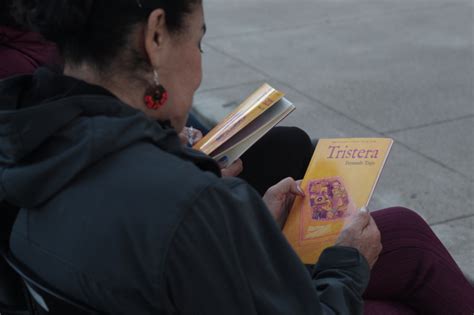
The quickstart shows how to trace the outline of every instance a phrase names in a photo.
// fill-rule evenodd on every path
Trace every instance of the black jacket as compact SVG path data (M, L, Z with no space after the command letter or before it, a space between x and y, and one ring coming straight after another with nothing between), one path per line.
M362 294L368 282L369 270L367 263L354 248L333 247L325 251L313 271L309 273L290 247L257 193L243 181L236 179L222 179L217 166L212 160L198 152L182 147L175 132L165 124L155 122L122 103L105 89L41 69L32 76L20 76L0 83L0 198L22 208L13 228L10 243L13 253L43 279L62 292L109 314L355 314L362 313Z

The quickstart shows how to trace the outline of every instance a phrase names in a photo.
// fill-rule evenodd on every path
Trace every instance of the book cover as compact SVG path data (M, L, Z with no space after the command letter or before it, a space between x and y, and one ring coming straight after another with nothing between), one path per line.
M264 84L252 94L204 137L197 143L192 148L199 150L214 158L219 163L221 167L228 167L253 145L271 129L294 110L295 106L284 97L284 93L275 89L268 84Z
M394 140L386 138L347 138L343 139L320 139L301 185L305 193L305 198L297 197L282 231L301 259L306 264L314 264L318 259L322 251L335 243L348 217L360 208L368 205Z

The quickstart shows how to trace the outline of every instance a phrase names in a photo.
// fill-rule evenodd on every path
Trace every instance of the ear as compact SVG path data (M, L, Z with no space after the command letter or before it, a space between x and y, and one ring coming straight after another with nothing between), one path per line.
M166 24L166 18L164 10L160 9L156 9L149 15L147 24L146 24L144 37L145 41L145 50L151 65L156 69L160 66L160 57L164 47L168 44L169 40L169 33Z

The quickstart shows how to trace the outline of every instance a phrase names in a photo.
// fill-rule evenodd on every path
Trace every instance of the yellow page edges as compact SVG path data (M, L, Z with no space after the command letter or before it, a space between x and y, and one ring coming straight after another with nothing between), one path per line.
M195 144L193 148L201 151L209 155L229 139L245 127L256 118L277 102L284 97L285 94L273 88L268 84L264 84L245 100L221 122L204 137L199 142Z

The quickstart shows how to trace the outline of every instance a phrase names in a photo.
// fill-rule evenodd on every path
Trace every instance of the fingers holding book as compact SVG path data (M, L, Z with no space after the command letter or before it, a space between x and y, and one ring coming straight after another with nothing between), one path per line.
M197 129L196 129L191 126L192 127L184 127L184 129L179 133L179 137L182 144L191 147L203 137L203 135L201 131Z
M369 212L361 209L361 210L352 215L348 220L348 222L341 233L336 243L337 246L346 246L356 248L366 259L371 269L377 260L382 248L380 232L375 222Z
M221 168L221 172L223 177L235 177L239 175L243 170L243 163L241 159L237 159L237 160L227 167Z
M281 181L275 185L269 188L263 197L263 200L267 206L270 212L277 222L281 228L283 227L286 221L290 209L296 196L304 197L304 193L300 186L302 181L296 181L292 178L286 178Z

